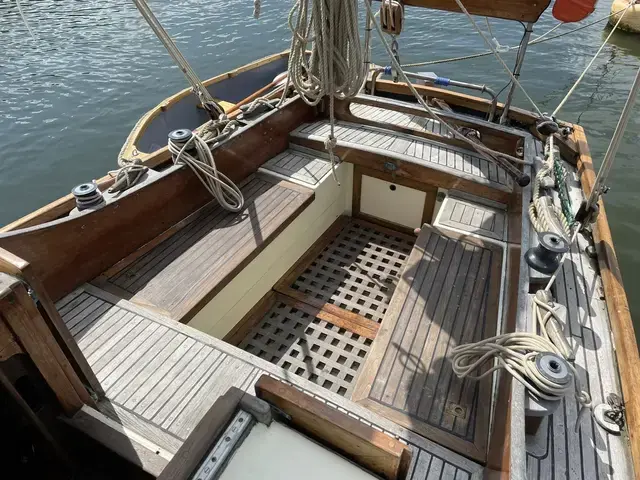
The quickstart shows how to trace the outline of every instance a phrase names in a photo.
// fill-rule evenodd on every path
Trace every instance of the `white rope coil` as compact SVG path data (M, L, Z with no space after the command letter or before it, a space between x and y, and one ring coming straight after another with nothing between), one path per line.
M532 195L532 200L528 211L531 222L537 232L544 232L551 231L557 234L565 236L568 240L571 236L571 231L569 221L565 216L561 208L557 207L552 201L548 203L549 198L541 194L542 184L546 178L550 178L553 173L555 154L555 149L553 135L548 137L545 154L546 158L543 166L538 172L534 180Z
M358 0L297 0L289 15L288 21L292 36L287 79L306 103L312 106L317 105L325 95L329 97L330 132L325 142L325 147L329 153L334 177L337 181L335 169L336 159L333 151L336 145L334 104L335 98L344 99L357 95L366 79L365 63L358 28ZM312 43L311 55L307 55L307 46Z
M173 159L174 164L185 164L192 170L206 188L214 197L224 209L236 213L244 208L244 198L238 186L224 174L218 170L209 145L213 142L215 144L222 138L228 136L229 129L225 133L228 123L220 130L209 131L202 137L193 131L191 138L183 144L177 144L169 140L168 147ZM208 136L209 140L205 140Z
M550 339L546 331L546 322L553 316L558 319L556 308L534 295L534 311L541 334L526 332L517 332L498 335L475 343L460 345L452 349L452 370L460 378L479 380L488 376L499 370L505 370L517 380L537 398L551 401L561 399L574 391L576 400L581 407L574 429L578 430L582 418L591 406L591 398L588 392L583 389L576 369L567 359L566 363L573 376L573 382L563 383L555 382L542 375L536 366L535 359L538 354L544 352L551 352L566 360L572 353L555 345ZM481 374L474 374L488 364L494 364Z

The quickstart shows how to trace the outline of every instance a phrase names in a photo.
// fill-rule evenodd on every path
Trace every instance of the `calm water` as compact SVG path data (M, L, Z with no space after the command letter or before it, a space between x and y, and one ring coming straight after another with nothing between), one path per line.
M120 0L22 0L23 9L36 38L32 39L20 17L14 0L0 0L0 224L5 224L66 193L77 183L101 176L115 165L120 146L137 119L161 100L187 85L131 2ZM150 5L203 79L288 47L290 36L285 20L291 1L265 1L260 21L252 19L252 0L173 0L152 0ZM616 33L560 116L586 127L595 163L602 159L640 59L640 36L622 33ZM631 307L636 318L640 319L640 188L640 166L636 164L640 147L640 109L638 105L610 179L612 189L605 200ZM552 111L608 34L605 22L572 35L530 48L521 81L542 110ZM443 58L483 51L483 43L461 15L408 9L405 32L400 39L401 61L406 62ZM487 58L427 67L442 76L492 85L498 91L508 81L505 73L494 58ZM517 45L523 32L519 24L494 20L491 25L501 44ZM549 12L536 25L534 35L543 33L556 24ZM592 19L608 14L610 1L601 1ZM380 45L373 44L378 63L385 63ZM520 94L514 103L524 108L531 108ZM504 56L512 64L516 55L509 53ZM566 25L554 33L570 30Z

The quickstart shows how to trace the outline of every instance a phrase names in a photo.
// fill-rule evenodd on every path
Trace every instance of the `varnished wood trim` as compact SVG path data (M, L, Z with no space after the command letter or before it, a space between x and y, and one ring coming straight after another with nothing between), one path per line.
M399 480L406 478L411 460L411 451L407 445L329 406L291 386L285 384L267 375L262 375L255 386L257 396L273 405L290 417L289 423L297 429L348 458L369 471L386 479Z
M56 396L65 414L72 415L84 405L93 403L88 393L84 388L66 360L62 352L52 336L31 298L22 284L17 284L10 295L0 300L0 316L7 325L15 338L19 341L22 350L26 352Z
M0 248L0 271L19 278L28 284L41 305L41 314L59 346L64 354L64 358L57 359L62 367L66 372L78 395L85 400L89 400L86 396L86 390L80 379L85 382L99 396L104 394L103 389L71 334L59 315L58 311L41 281L34 273L29 263L4 249Z
M619 265L617 259L603 201L599 201L600 212L593 229L593 234L604 290L606 303L614 341L622 391L626 410L626 428L629 436L632 462L636 478L640 479L640 387L638 383L638 375L640 371L640 357L638 349L637 340ZM594 185L596 176L585 132L581 126L575 124L573 136L580 152L577 164L582 186L585 196L589 196Z
M100 209L21 230L0 234L0 246L28 261L54 302L83 282L90 281L117 262L156 237L211 200L211 196L202 186L197 178L189 169L181 168L160 174L160 178L146 185L141 186ZM246 128L215 149L217 167L234 181L239 183L253 173L267 160L287 149L289 132L315 115L314 110L298 99L267 115L260 121Z
M464 5L468 12L473 15L484 16L524 22L537 22L540 16L550 4L550 0L533 1L531 0L465 0ZM456 12L461 12L457 4L450 0L403 0L405 5Z
M379 330L379 323L349 311L345 310L330 303L316 302L311 303L309 297L291 288L283 288L281 293L277 293L277 299L285 303L290 306L321 319L329 323L369 339L374 340Z

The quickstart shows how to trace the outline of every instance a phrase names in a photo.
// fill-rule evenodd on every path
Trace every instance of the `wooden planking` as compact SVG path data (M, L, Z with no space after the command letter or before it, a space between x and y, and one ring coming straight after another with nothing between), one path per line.
M425 130L440 135L447 136L451 136L445 128L438 121L409 113L399 112L380 107L355 103L350 104L350 112L357 117L378 122L387 123L408 128L413 128L421 130Z
M128 369L107 391L107 399L99 404L103 413L126 429L150 440L173 454L186 439L213 403L233 385L245 391L251 391L260 374L266 373L292 382L306 393L349 416L405 442L413 451L413 460L409 468L411 480L420 480L443 472L443 478L481 480L483 470L479 465L390 422L351 402L298 376L292 375L281 368L189 327L159 316L91 285L86 285L59 302L57 308L67 313L62 317L67 322L77 321L86 306L98 302L109 308L84 329L85 338L96 337L93 343L105 342L110 335L94 336L91 330L102 322L117 323L118 319L140 316L169 330L171 334L163 337L144 353L127 361ZM150 377L166 363L170 371L184 353L184 349L172 355L187 339L209 347L217 353L216 359L203 374L199 368L185 379L169 374L180 387L172 392L176 399L167 401L164 406L172 411L167 415L165 410L149 419L122 404L140 389L147 392L158 382L160 376ZM88 345L81 343L82 352ZM122 351L126 346L116 347Z
M503 172L498 175L500 168L490 167L488 161L479 157L473 152L460 148L415 136L375 127L365 126L342 121L336 123L335 132L339 146L355 147L376 153L381 153L394 158L467 178L477 183L490 186L496 189L510 193L513 189L513 184L509 177ZM292 132L292 137L318 141L323 139L329 131L329 122L323 120L308 124L304 124Z
M323 158L314 155L290 148L266 162L260 169L266 170L303 183L311 187L315 187L324 176L331 171L331 166L330 162Z
M499 208L493 207L481 202L475 201L468 196L462 196L459 194L449 192L442 205L439 212L436 226L440 225L446 227L450 227L467 232L502 241L506 239L505 230L507 218L507 214L504 208Z
M589 242L584 236L579 235L555 283L554 293L558 302L567 307L568 315L565 332L575 352L575 365L582 384L592 398L592 405L606 402L606 398L611 392L621 396L615 352L610 333L611 329L602 279L598 273L598 264L584 252ZM530 479L564 476L569 479L578 478L612 479L633 477L632 468L629 462L628 444L624 436L609 435L601 429L590 416L585 416L577 433L574 428L580 407L572 396L568 396L550 420L546 429L537 435L544 451L529 453L527 457L527 470ZM577 210L583 197L575 169L567 165L568 172L567 183L573 208Z
M111 269L98 282L117 288L119 293L132 301L165 312L173 319L185 322L230 281L237 272L269 244L313 199L313 191L262 174L258 174L251 177L241 188L245 197L245 207L241 213L233 213L223 210L216 202L212 202L196 213L182 229L149 250L143 249L140 256L128 258L121 264Z
M320 442L329 446L336 451L377 475L388 480L402 480L406 478L411 461L411 449L401 442L371 427L364 424L344 413L332 408L312 397L267 375L262 375L255 386L256 396L270 403L288 416L291 425Z
M472 382L455 378L447 356L455 345L476 341L495 334L501 278L502 247L425 225L411 254L384 321L357 383L353 399L398 423L476 460L485 461L488 432L488 415L481 414L491 409L491 381Z

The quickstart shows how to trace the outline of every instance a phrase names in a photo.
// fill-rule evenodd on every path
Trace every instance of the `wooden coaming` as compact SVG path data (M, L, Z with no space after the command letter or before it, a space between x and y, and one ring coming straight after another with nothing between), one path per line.
M491 377L478 381L460 380L453 373L447 356L453 347L459 344L477 341L495 334L501 280L502 248L497 245L425 225L410 256L382 326L359 378L352 399L398 423L461 453L482 462L486 461L489 421L491 406Z
M181 168L165 174L157 180L125 195L95 212L89 212L17 231L6 232L0 235L0 246L30 263L36 276L40 279L54 302L83 282L89 281L132 252L158 236L212 199L190 169ZM237 183L256 171L262 163L286 149L288 145L288 133L301 123L313 117L313 109L299 100L295 100L257 123L238 133L214 150L217 167Z
M278 408L282 412L289 416L291 425L377 475L388 480L404 480L407 476L411 461L411 451L409 447L388 435L358 421L347 414L331 408L324 403L306 394L267 375L262 375L255 386L257 396Z

